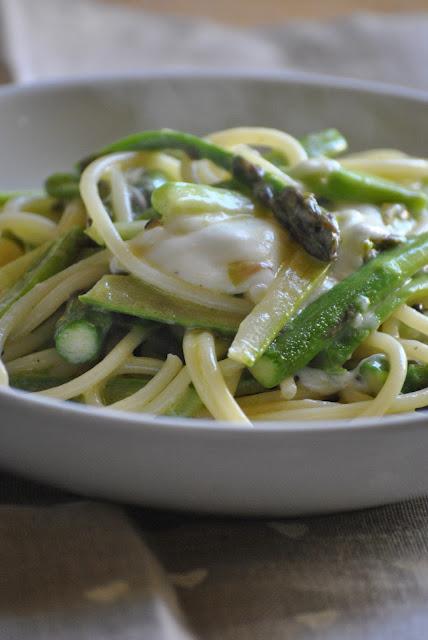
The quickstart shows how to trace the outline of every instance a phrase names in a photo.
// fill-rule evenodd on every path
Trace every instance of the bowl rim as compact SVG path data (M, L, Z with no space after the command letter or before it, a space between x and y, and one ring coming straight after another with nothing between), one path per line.
M157 416L142 413L119 411L79 404L36 395L8 387L0 387L0 402L17 406L23 402L29 407L33 406L50 417L56 417L63 412L73 415L87 417L86 421L79 421L87 428L117 429L118 422L125 422L131 430L154 430L163 433L195 434L217 436L224 433L271 436L302 433L310 434L333 433L346 429L354 433L374 430L396 430L403 427L403 419L407 423L404 427L426 424L427 419L424 413L405 412L386 416L350 419L330 419L326 421L258 421L248 425L203 419ZM255 71L232 68L226 70L210 69L171 68L119 74L93 74L65 79L56 78L19 84L10 83L0 87L0 98L38 94L48 94L85 88L99 88L149 80L173 80L188 79L211 80L232 79L271 83L275 82L339 90L408 99L415 102L428 104L428 92L399 85L309 72L273 70L259 70Z

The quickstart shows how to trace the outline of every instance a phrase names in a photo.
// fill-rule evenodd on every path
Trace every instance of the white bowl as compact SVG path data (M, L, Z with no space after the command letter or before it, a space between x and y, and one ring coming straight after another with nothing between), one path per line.
M297 515L368 507L423 494L428 491L428 433L426 416L422 413L356 421L301 423L257 423L253 428L206 421L162 418L154 419L135 414L115 413L46 399L3 388L0 392L0 461L1 467L81 493L154 506L239 514ZM428 96L406 90L297 74L244 74L240 73L156 74L137 77L93 79L78 82L3 88L0 92L0 175L3 188L38 186L50 172L69 168L77 159L125 134L148 128L169 127L201 133L238 125L261 125L278 127L298 135L334 125L346 134L354 150L380 146L394 146L423 156L427 149L425 132Z

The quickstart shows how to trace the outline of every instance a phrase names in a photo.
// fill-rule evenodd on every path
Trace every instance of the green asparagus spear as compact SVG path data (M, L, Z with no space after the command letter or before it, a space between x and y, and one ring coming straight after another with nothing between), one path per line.
M235 333L243 316L239 313L225 311L221 313L199 304L187 302L183 303L179 298L174 299L164 295L159 291L147 284L131 276L123 275L105 275L90 291L79 297L82 302L102 309L168 324L176 324L187 327L203 327L215 329L222 333L231 334Z
M83 234L80 228L73 228L52 243L51 247L29 271L20 277L11 288L6 291L0 298L0 317L6 313L7 311L15 302L39 283L61 271L73 263L78 253L83 241Z
M147 384L151 377L142 375L138 376L122 375L112 377L108 380L102 392L102 397L104 404L108 405L121 400L135 393Z
M379 392L386 380L389 370L389 363L387 358L382 354L375 354L362 361L358 368L357 379L361 385L364 391L374 396ZM407 371L406 378L401 391L403 393L411 393L428 387L428 363L409 362Z
M75 364L85 363L95 360L100 354L106 337L112 325L112 317L108 312L97 310L83 304L76 298L72 298L68 303L64 315L58 320L55 332L55 345L58 352L66 361Z
M372 309L405 283L407 279L428 263L428 233L424 233L395 248L380 254L325 293L305 308L302 312L289 322L251 370L253 374L260 383L269 388L276 386L286 377L294 374L309 363L318 353L330 347L343 329L356 321L356 315L362 309ZM372 330L377 325L373 322Z
M303 163L293 168L291 175L296 178L302 180L306 186L318 196L324 197L334 201L346 201L375 204L392 203L402 203L416 213L428 205L428 196L422 191L407 188L388 180L366 174L354 172L341 167L338 162L330 160L326 162Z
M373 330L377 328L394 310L407 301L428 295L428 275L422 275L394 291L379 302L372 305L368 304L364 309L355 309L354 314L350 313L349 320L320 354L316 358L317 367L329 370L333 370L343 365L350 357L359 344L363 342Z
M348 147L347 141L337 129L331 128L318 132L309 134L300 139L300 142L307 152L309 157L315 157L319 156L334 157L346 151Z
M314 197L305 197L296 190L296 184L292 179L279 177L264 170L232 152L191 134L165 129L148 131L132 135L104 148L94 155L81 162L78 167L81 171L87 164L97 157L116 152L129 151L171 149L183 150L193 159L208 159L231 173L238 182L251 189L253 195L267 206L309 254L323 261L331 261L336 256L339 238L339 229L333 216L319 206Z
M167 182L153 192L152 197L152 205L165 221L178 215L222 212L230 214L243 213L254 213L254 206L253 201L238 192L210 186L181 182Z
M64 199L71 199L80 196L79 183L80 177L78 174L68 173L57 173L48 177L45 183L45 189L47 194L55 198Z
M10 386L22 390L30 392L36 392L60 385L67 382L75 376L67 377L50 375L46 373L36 372L29 372L27 373L22 373L12 374L10 377Z

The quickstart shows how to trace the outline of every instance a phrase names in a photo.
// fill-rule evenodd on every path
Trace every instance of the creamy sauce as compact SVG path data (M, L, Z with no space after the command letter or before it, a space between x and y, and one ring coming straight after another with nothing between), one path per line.
M149 229L132 241L133 250L168 273L172 273L190 283L231 294L250 293L256 299L260 297L273 279L284 257L284 249L286 245L283 229L270 217L258 217L247 214L238 214L230 215L221 212L216 214L186 215L177 216L164 225ZM236 277L237 272L243 275Z

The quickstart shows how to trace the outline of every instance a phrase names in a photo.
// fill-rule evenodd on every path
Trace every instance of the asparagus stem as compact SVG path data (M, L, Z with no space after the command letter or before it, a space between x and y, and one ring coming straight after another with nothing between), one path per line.
M29 271L20 277L11 288L6 291L0 298L0 317L4 315L7 311L15 302L39 283L43 281L62 270L74 262L82 244L83 234L79 228L74 228L63 235L55 241L44 255Z
M307 187L317 195L334 201L338 200L373 204L394 203L401 203L417 213L428 205L428 197L424 192L404 187L397 183L371 175L356 172L345 169L337 161L330 161L326 163L312 163L303 163L294 168L292 172L293 177L302 180Z
M424 233L406 243L379 255L333 287L305 308L302 312L289 322L252 369L253 374L259 382L267 387L277 386L285 377L292 375L305 366L323 350L330 349L341 332L353 325L357 331L360 320L357 314L362 314L362 328L372 330L376 327L378 322L376 315L370 316L370 311L376 310L376 306L405 283L405 281L428 263L428 233Z
M80 297L81 302L103 309L168 324L174 324L189 327L198 327L211 328L227 334L234 334L237 330L240 322L243 318L243 314L232 311L225 311L220 314L215 310L197 303L184 302L177 297L166 296L156 289L132 276L120 275L106 275L89 291Z
M365 391L372 395L376 395L379 392L387 378L389 370L389 363L387 358L382 354L376 354L365 359L358 367L358 381L362 384ZM428 363L409 362L407 371L406 378L401 391L403 393L411 393L422 389L428 387Z
M319 368L334 370L348 360L359 344L363 342L375 328L379 326L393 311L413 297L425 297L428 292L428 275L422 275L388 295L377 303L368 306L364 313L358 316L358 311L354 312L354 317L348 321L331 342L316 358L316 363Z
M308 134L299 140L307 152L309 157L315 157L319 156L334 157L347 150L348 146L347 140L344 137L337 129L331 128L322 131Z
M85 363L96 359L100 354L106 337L112 325L112 319L111 314L91 308L83 304L77 298L72 298L67 305L64 315L58 321L55 332L55 345L58 352L66 361L75 364Z
M289 318L295 315L305 299L320 283L327 273L328 266L306 255L299 248L290 260L283 264L263 298L242 322L228 353L228 357L249 367L253 366L282 328Z
M80 195L79 184L80 177L78 174L66 173L57 173L48 177L45 183L45 189L47 194L55 198L64 199L72 199L77 197Z
M166 220L178 215L187 214L213 213L222 212L230 214L243 213L254 213L254 206L253 201L238 192L216 187L190 183L178 182L167 182L153 192L152 197L152 207Z

